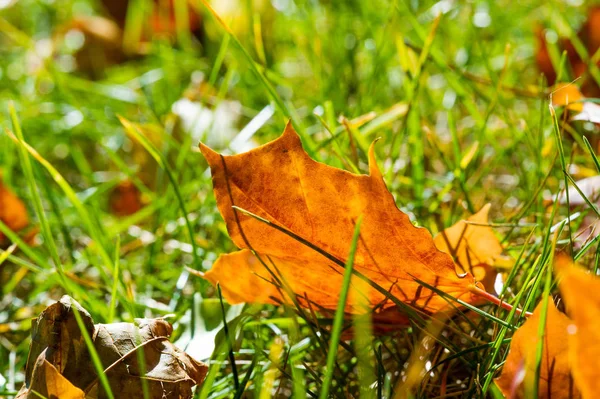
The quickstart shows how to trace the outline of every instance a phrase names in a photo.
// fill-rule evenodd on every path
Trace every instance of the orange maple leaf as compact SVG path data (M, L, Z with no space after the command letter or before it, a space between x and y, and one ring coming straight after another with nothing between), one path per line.
M542 355L538 393L538 398L566 399L570 398L574 399L582 397L574 384L566 354L568 345L566 340L567 328L571 323L568 317L558 310L549 297L544 336L544 345ZM532 316L517 330L513 336L509 354L503 367L502 374L496 381L497 385L507 398L528 398L524 387L531 387L536 374L535 363L538 338L538 331L542 309L542 302L535 309Z
M220 283L224 297L231 303L248 302L273 303L289 302L290 290L302 305L312 304L327 309L336 309L342 282L341 266L347 258L356 221L363 217L354 265L355 271L403 302L426 312L435 312L449 307L447 300L419 283L417 279L452 296L472 303L478 301L471 293L478 289L474 277L468 273L462 278L457 276L451 256L437 249L429 232L412 224L408 217L398 209L384 182L376 163L373 144L369 152L369 175L356 175L315 161L303 150L300 139L289 123L282 136L271 142L244 154L224 157L201 143L201 150L211 167L215 195L219 209L226 222L230 236L241 251L221 256L203 277L214 284ZM394 306L379 289L368 289L361 293L364 302L373 307L388 308ZM362 311L349 304L347 310L357 312Z

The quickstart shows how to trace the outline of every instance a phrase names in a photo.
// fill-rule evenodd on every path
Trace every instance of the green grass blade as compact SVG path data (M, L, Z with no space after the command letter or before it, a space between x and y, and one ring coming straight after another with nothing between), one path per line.
M60 257L49 222L44 211L42 201L40 195L40 191L37 186L30 158L26 150L22 144L24 143L24 138L16 111L12 102L9 106L9 110L11 117L14 131L21 145L18 146L21 165L25 175L31 194L35 211L41 226L42 234L44 238L44 242L49 251L56 270L62 282L65 289L69 289L64 274Z
M322 381L321 389L319 398L324 399L328 398L333 378L334 367L336 360L345 313L346 303L350 287L355 256L357 248L362 218L359 218L356 224L352 240L351 248L349 254L345 267L342 286L340 292L337 310L335 314L334 323L330 337L330 341L327 359L325 374Z
M86 347L89 352L100 383L104 389L106 394L109 399L115 399L107 377L104 371L104 367L97 352L91 337L85 327L83 320L75 303L71 302L71 307L77 323L83 337Z
M139 129L137 125L120 116L120 120L127 132L135 138L150 154L165 172L172 185L183 217L185 222L189 237L190 243L192 247L192 253L195 269L200 270L202 269L202 265L198 256L198 251L194 233L191 223L189 219L187 209L179 188L179 184L175 178L173 173L167 161L162 154Z

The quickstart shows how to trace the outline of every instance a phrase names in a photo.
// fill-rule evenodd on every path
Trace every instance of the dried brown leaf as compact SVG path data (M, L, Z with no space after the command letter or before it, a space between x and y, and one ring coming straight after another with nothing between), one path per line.
M168 339L173 329L169 323L161 319L136 319L136 323L94 324L90 315L76 302L65 295L61 300L45 309L38 318L33 321L32 332L32 341L27 365L25 385L22 390L29 390L35 382L35 370L37 359L41 356L54 367L61 375L75 386L85 392L87 398L107 398L106 393L100 385L89 353L81 332L76 322L73 307L78 311L103 365L112 391L122 397L141 397L142 387L141 381L142 369L139 364L139 355L143 354L145 374L143 378L147 381L150 392L150 399L180 399L192 397L191 387L203 382L208 366L195 360L172 344Z
M38 399L42 397L49 399L85 399L84 391L76 387L63 376L59 372L52 364L45 359L45 351L38 356L32 374L32 381L29 389L22 389L18 394L15 399Z

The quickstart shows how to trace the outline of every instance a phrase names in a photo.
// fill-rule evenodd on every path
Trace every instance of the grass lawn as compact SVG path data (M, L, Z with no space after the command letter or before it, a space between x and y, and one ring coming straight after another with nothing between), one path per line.
M335 312L256 303L227 305L215 287L189 270L208 271L219 256L236 250L218 209L208 165L198 147L200 140L222 154L238 154L277 138L291 120L312 159L355 173L368 173L368 147L375 140L376 161L399 209L434 235L491 203L490 222L505 251L491 267L499 274L486 289L514 306L531 312L548 294L560 295L551 269L554 250L564 251L590 269L597 270L600 239L587 228L597 217L593 186L576 204L555 197L568 184L573 200L575 182L598 174L598 125L583 121L571 121L564 107L549 110L551 89L538 64L540 37L545 38L548 61L561 82L573 82L578 72L563 49L566 38L575 44L581 57L593 66L599 55L586 53L587 36L576 36L589 12L583 1L369 1L245 0L211 1L212 10L201 0L158 2L175 16L160 23L153 16L153 0L130 0L126 18L114 17L120 0L0 0L0 174L2 184L22 200L29 215L28 227L14 234L9 225L8 205L0 200L0 289L0 398L13 398L23 383L31 338L31 319L66 293L88 310L96 323L130 322L140 317L166 317L174 329L171 342L210 366L206 382L195 390L194 398L319 397L325 391L331 397L504 398L494 380L500 373L514 332L525 318L491 304L461 309L443 326L412 318L406 323L391 323L385 332L359 317L340 319L343 332L336 328ZM598 85L598 67L592 67L575 85Z

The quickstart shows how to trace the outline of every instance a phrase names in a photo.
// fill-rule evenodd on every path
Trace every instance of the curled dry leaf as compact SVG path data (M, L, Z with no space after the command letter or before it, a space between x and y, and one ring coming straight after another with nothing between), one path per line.
M582 267L575 265L567 255L560 255L554 265L560 279L559 287L566 304L567 311L574 325L569 329L568 342L569 348L568 352L574 378L585 399L596 398L600 389L600 369L597 363L600 358L600 331L599 327L600 313L600 278L589 274Z
M429 232L412 224L408 217L397 208L392 196L388 191L376 163L373 145L369 153L369 175L356 175L312 160L302 147L300 139L289 123L281 137L249 152L233 156L222 156L201 143L201 150L211 167L215 195L219 209L226 222L230 236L241 251L221 256L203 277L214 284L220 283L223 294L230 303L249 302L272 303L290 302L282 285L288 286L303 306L312 305L332 310L336 308L342 283L341 265L347 258L356 221L363 217L354 265L356 271L411 306L429 312L436 312L448 307L447 301L415 280L420 280L448 294L472 303L477 300L470 294L476 283L468 272L464 278L457 277L451 256L437 249ZM360 294L371 308L381 304L380 309L393 307L383 294L371 288ZM297 239L233 207L246 210L296 235ZM347 312L360 312L361 308L348 304Z
M203 382L208 366L195 360L168 341L172 330L170 324L161 319L136 319L136 323L94 324L90 315L76 302L66 295L61 300L45 309L38 318L33 321L32 332L32 340L27 366L25 383L20 392L18 398L27 398L36 381L35 372L37 364L44 361L55 367L59 374L85 393L85 398L106 398L107 394L99 383L96 372L82 334L75 319L73 308L77 309L82 318L85 329L92 339L103 366L113 393L118 393L118 397L142 397L142 388L141 377L147 381L151 399L183 399L192 397L192 387ZM140 367L139 361L141 357L139 351L143 353L144 367ZM141 370L146 370L143 378Z
M567 329L570 323L569 318L558 310L549 297L544 336L544 345L542 354L538 395L539 399L576 399L582 397L574 384L566 354L568 345L566 339ZM507 398L531 398L525 391L526 387L532 388L536 373L535 362L538 339L538 331L542 309L542 302L535 309L532 316L517 330L513 336L509 354L503 367L501 376L496 381L497 385Z
M481 281L485 287L493 287L497 273L493 267L497 258L502 254L503 247L488 223L490 204L487 204L478 212L467 219L458 222L437 235L433 240L438 249L449 254L454 258L457 273L462 274L468 272L472 274L477 281Z
M45 359L45 350L38 356L33 369L31 383L29 390L19 393L16 399L22 398L29 399L38 399L42 397L50 399L85 399L84 391L76 387L63 376L60 373L52 364Z
M0 220L9 228L15 232L19 232L28 226L29 222L28 214L24 204L19 198L0 181ZM0 231L0 246L7 244L5 235Z

